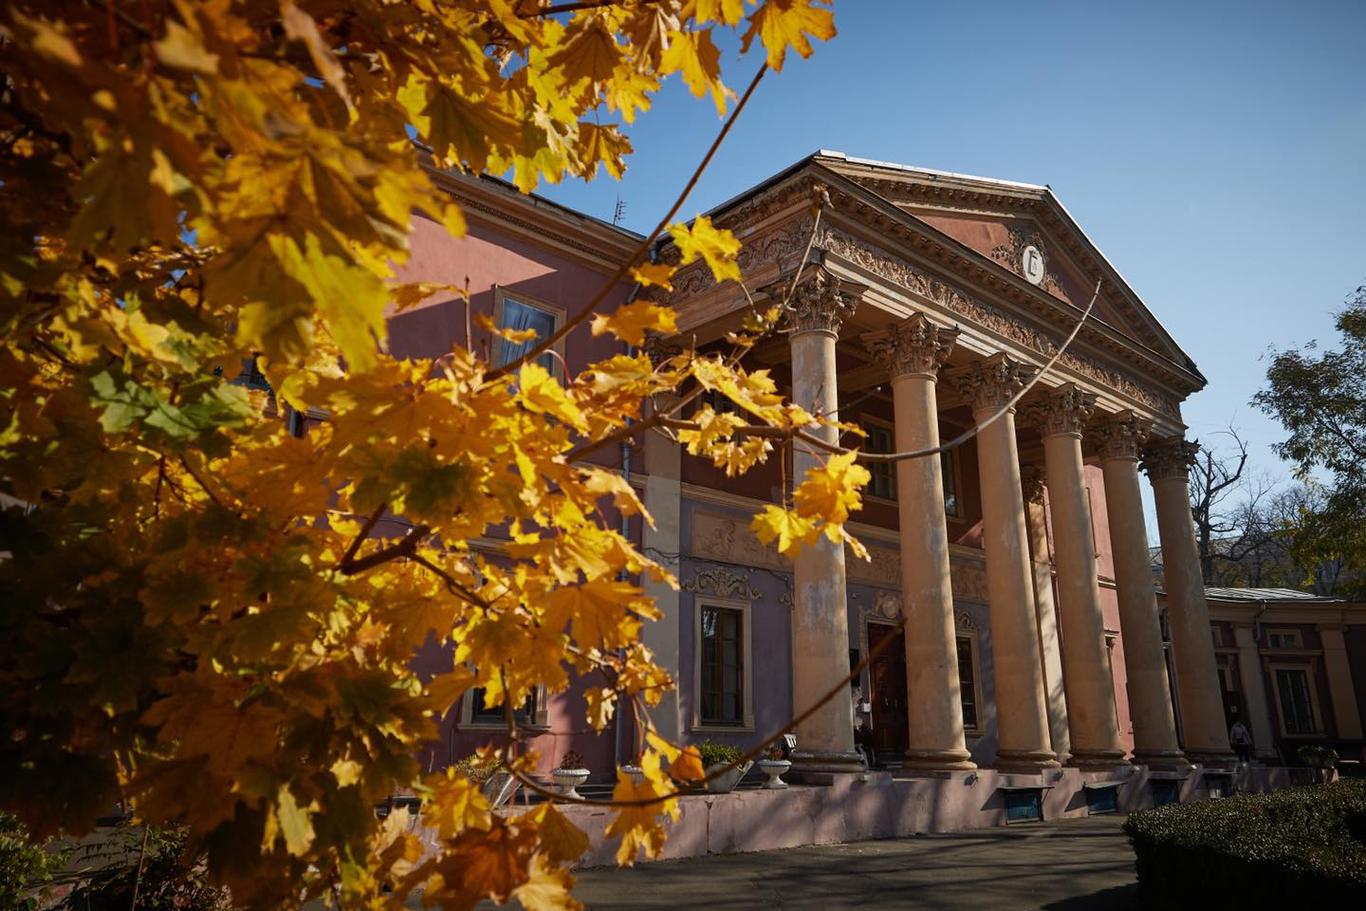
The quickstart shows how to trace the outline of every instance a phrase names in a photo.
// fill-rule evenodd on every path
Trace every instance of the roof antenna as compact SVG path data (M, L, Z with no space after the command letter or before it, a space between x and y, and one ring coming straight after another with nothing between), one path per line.
M626 210L626 202L618 195L616 198L612 223L615 226L619 226Z

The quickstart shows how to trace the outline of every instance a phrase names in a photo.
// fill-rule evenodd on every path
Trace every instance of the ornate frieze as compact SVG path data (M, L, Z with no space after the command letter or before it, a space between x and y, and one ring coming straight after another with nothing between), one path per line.
M785 223L777 229L753 238L746 238L736 259L742 274L750 280L766 265L775 265L779 273L793 270L811 242L815 220L808 214ZM673 291L667 299L677 307L686 298L714 287L716 283L709 266L702 260L680 269L671 280Z
M657 368L667 361L681 354L683 349L679 343L666 340L657 333L647 333L643 341L642 349L653 365Z
M1120 458L1124 459L1137 460L1143 447L1152 431L1152 422L1136 415L1130 410L1118 414L1110 420L1091 429L1088 435L1098 443L1099 454L1102 459Z
M1190 442L1178 437L1153 440L1142 449L1142 467L1153 481L1188 476L1189 468L1193 465L1200 448L1198 442Z
M1049 357L1056 351L1056 344L1043 332L998 308L982 302L951 284L940 279L905 259L871 247L867 243L834 228L824 227L817 239L818 246L890 282L935 302L973 324L993 332ZM1176 400L1094 360L1068 350L1059 359L1060 364L1160 413L1179 419L1179 405Z
M889 620L898 620L902 613L903 605L901 594L892 591L878 590L874 597L873 612Z
M950 375L952 385L971 402L974 410L995 409L1003 406L1024 387L1035 371L1035 367L1023 363L1002 352L957 370Z
M901 323L881 333L873 333L864 337L865 345L874 359L887 370L891 378L909 375L919 375L934 378L950 354L959 333L957 328L936 327L923 313L914 313Z
M1027 423L1038 427L1044 437L1059 434L1073 434L1080 435L1095 408L1096 396L1069 382L1051 392L1046 398L1030 402L1022 409L1022 419Z
M727 599L752 601L760 597L761 592L750 583L746 575L723 567L711 567L697 570L692 580L683 584L683 589L696 594L704 594Z
M787 328L791 333L824 332L837 335L844 320L852 317L858 302L856 297L841 290L839 280L821 267L808 269L794 291L786 314Z

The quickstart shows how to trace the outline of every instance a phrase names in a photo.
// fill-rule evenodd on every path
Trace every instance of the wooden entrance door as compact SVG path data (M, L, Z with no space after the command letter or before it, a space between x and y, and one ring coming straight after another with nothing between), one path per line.
M903 635L897 628L877 623L869 623L867 630L870 653L885 639L891 639L873 660L869 667L872 714L871 740L879 760L900 762L908 746L907 676Z

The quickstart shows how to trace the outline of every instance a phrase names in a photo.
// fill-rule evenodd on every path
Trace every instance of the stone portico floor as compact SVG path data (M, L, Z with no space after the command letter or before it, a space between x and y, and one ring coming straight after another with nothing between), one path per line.
M630 869L591 869L578 872L574 896L592 911L674 911L697 908L718 911L777 909L784 911L837 911L848 908L863 911L977 911L981 909L1046 909L1050 911L1122 911L1139 908L1133 853L1120 829L1124 817L1111 815L946 834L642 864Z

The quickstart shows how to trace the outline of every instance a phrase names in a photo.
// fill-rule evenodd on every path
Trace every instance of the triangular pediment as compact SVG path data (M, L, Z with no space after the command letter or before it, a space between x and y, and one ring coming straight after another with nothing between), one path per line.
M1094 316L1134 342L1194 372L1194 364L1046 186L970 176L852 158L839 153L820 152L811 161L846 178L886 200L907 215L1048 294L1081 309L1091 300L1097 278L1106 278L1106 287L1116 289L1097 300Z

